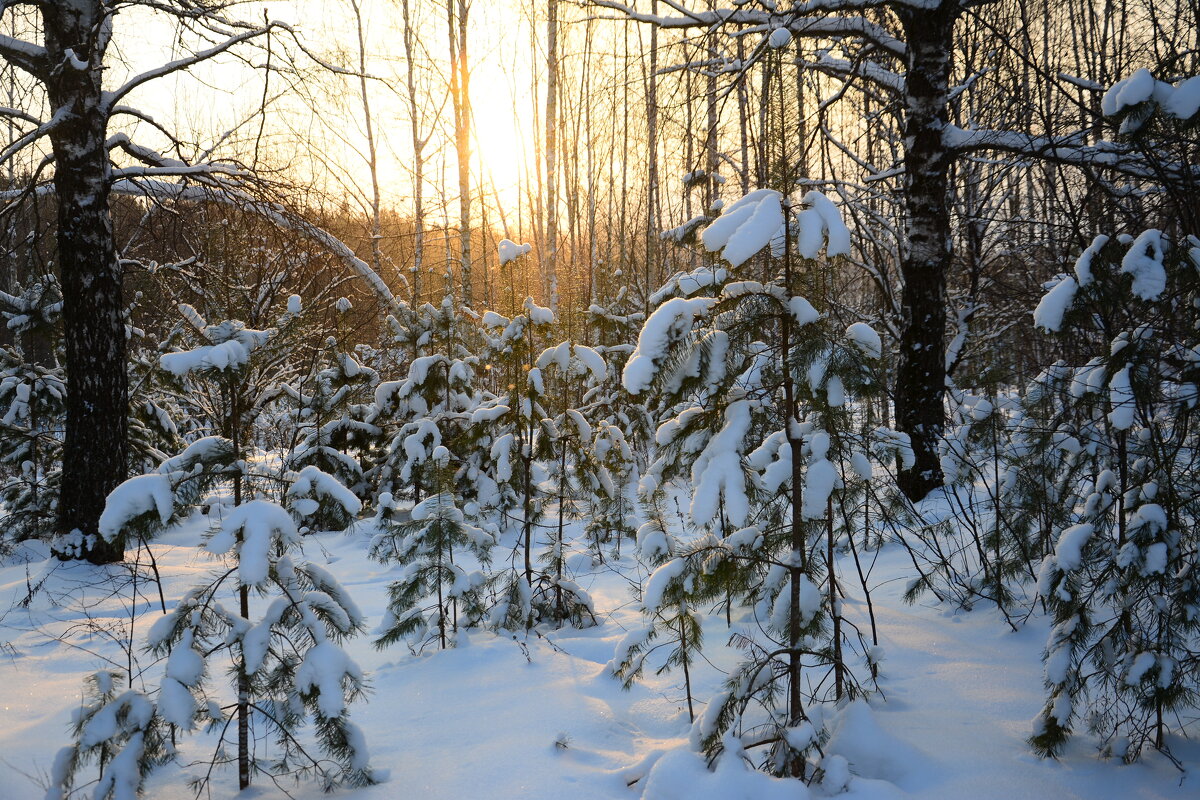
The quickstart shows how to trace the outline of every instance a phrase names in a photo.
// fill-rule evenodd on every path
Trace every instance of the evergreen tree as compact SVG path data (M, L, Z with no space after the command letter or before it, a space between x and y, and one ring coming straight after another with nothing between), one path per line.
M535 623L532 594L535 581L533 535L545 512L544 496L538 489L543 473L537 462L536 448L544 433L543 425L547 415L540 403L544 387L540 381L540 372L534 372L533 358L539 353L538 340L554 321L554 313L526 298L523 312L510 319L494 312L486 312L481 319L487 341L485 358L492 367L491 373L503 390L494 397L486 399L472 412L472 424L488 426L487 472L497 488L486 504L499 514L502 534L520 527L510 569L500 571L493 579L497 598L490 614L490 624L497 628L512 629L528 628Z
M166 671L157 693L147 700L147 728L157 720L187 732L199 723L221 729L220 745L230 724L236 724L239 789L248 787L255 773L314 775L328 788L340 783L360 785L374 782L362 734L348 718L347 705L366 691L365 677L339 644L363 629L363 617L342 587L324 568L300 560L300 535L292 514L305 519L339 505L344 513L357 512L357 499L331 476L309 465L296 475L287 494L293 513L263 497L250 498L253 486L269 487L278 479L253 473L247 433L264 404L247 402L248 374L279 355L280 329L251 330L235 320L207 326L191 308L184 309L206 343L192 349L165 354L160 360L165 370L199 388L208 381L209 396L224 396L231 407L221 410L222 427L233 436L201 438L151 472L127 480L111 493L99 523L99 534L109 542L133 535L144 541L191 512L199 501L221 484L231 483L233 502L204 546L211 555L226 557L228 566L185 594L177 607L154 624L147 639L150 651L166 656ZM74 771L94 745L93 736L81 729L72 755L64 755L56 784L66 791L74 779ZM227 706L219 702L209 679L216 659L227 659L235 701ZM275 741L279 757L271 762L257 757L251 745L252 727L261 726ZM296 735L307 718L312 718L321 755L312 754ZM258 618L251 615L251 593L272 597ZM293 321L298 308L291 308L280 321L286 326ZM208 775L197 779L198 792L207 783ZM214 763L224 758L219 744ZM132 735L122 727L113 735ZM228 718L222 708L235 709ZM158 751L145 751L158 760Z
M1054 369L1039 389L1061 398L1041 424L1063 438L1078 438L1080 468L1069 495L1060 498L1070 511L1070 518L1056 527L1054 551L1043 563L1037 587L1055 622L1044 654L1047 701L1029 742L1040 755L1057 756L1080 721L1099 739L1102 752L1133 762L1147 745L1169 752L1168 735L1184 711L1200 703L1200 587L1196 580L1200 506L1192 489L1197 480L1196 386L1200 384L1196 336L1200 298L1200 242L1193 238L1176 247L1158 230L1147 230L1135 239L1099 237L1077 262L1073 275L1060 276L1034 312L1036 324L1099 354L1077 369Z
M46 536L54 528L60 471L62 424L65 412L66 380L61 369L41 367L26 360L22 354L13 348L2 348L0 352L0 409L4 410L0 423L0 463L5 465L6 476L0 488L0 495L4 508L4 539L13 541Z
M297 421L296 434L300 439L287 462L289 467L298 470L310 465L332 475L362 498L366 497L368 488L363 463L372 445L380 436L380 429L368 421L371 393L379 382L379 376L374 370L361 364L351 353L339 352L337 340L331 337L326 340L324 349L330 365L318 371L298 387L283 383L281 388L297 404Z
M396 562L404 568L401 577L389 585L389 605L375 645L382 648L406 638L419 649L435 639L441 648L449 647L460 625L473 626L484 620L486 603L486 576L480 571L468 573L455 561L470 551L486 568L495 541L492 535L469 523L459 505L455 490L455 471L449 450L439 445L431 456L432 481L428 495L412 509L408 519L400 521L381 515L378 522L382 530L371 542L371 556L383 562Z
M734 742L739 753L765 748L756 763L773 773L807 777L823 736L806 711L809 703L853 697L867 690L848 668L852 649L870 660L869 645L842 616L835 556L849 516L835 511L872 476L869 451L894 439L889 431L865 440L858 433L849 399L867 397L881 390L873 369L883 350L877 333L859 322L842 331L797 293L799 276L795 258L814 259L823 245L830 256L845 251L849 236L831 202L810 191L800 210L775 191L760 190L731 205L702 235L706 248L720 251L734 270L769 245L779 272L771 283L736 280L734 273L689 282L713 296L674 296L662 303L647 320L623 375L624 386L634 395L653 390L669 413L655 435L658 457L643 480L643 491L652 492L688 472L691 495L689 517L702 533L659 566L647 582L643 603L648 617L673 620L689 628L689 609L709 603L744 604L754 623L751 633L735 633L731 640L746 656L693 729L693 741L714 758ZM620 659L629 675L637 669L628 652Z
M579 627L595 623L594 608L586 592L567 576L565 529L567 518L578 516L578 503L587 487L601 482L601 469L592 456L592 428L581 411L573 407L572 398L584 396L587 384L600 384L607 376L607 368L601 356L588 346L564 342L542 352L529 374L530 395L537 409L551 408L555 416L541 419L535 442L534 454L549 463L547 479L538 489L546 495L543 505L553 502L557 515L549 526L550 536L540 558L545 567L536 578L532 598L535 617L560 625L568 621Z

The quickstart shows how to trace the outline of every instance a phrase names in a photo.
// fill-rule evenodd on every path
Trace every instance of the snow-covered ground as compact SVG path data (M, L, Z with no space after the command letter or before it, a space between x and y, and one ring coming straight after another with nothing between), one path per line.
M370 674L374 692L351 712L368 737L374 767L388 778L378 786L343 793L345 797L468 800L479 798L634 798L644 794L656 800L754 800L827 796L826 789L749 773L738 763L722 763L714 774L688 748L688 716L681 675L652 673L628 692L605 669L617 642L641 618L630 589L647 573L632 557L598 566L581 553L571 559L579 583L592 593L601 625L585 630L544 631L515 637L476 632L460 635L457 648L414 655L402 646L376 652L365 635L349 645L350 652ZM909 798L958 800L1196 798L1200 788L1190 771L1200 764L1200 745L1186 741L1171 742L1187 773L1152 751L1131 767L1097 758L1085 734L1078 735L1061 761L1040 761L1023 744L1042 699L1040 653L1047 629L1036 617L1015 634L983 606L971 614L932 604L907 606L900 600L911 566L901 548L881 552L870 577L885 659L881 697L841 709L827 752L844 756L853 775L842 797L867 800ZM119 644L131 627L129 583L115 594L106 576L128 576L122 567L99 568L48 560L44 549L27 548L0 568L0 799L39 798L55 751L67 742L71 709L79 705L83 677L101 667L128 669L128 655ZM382 618L392 570L366 558L368 533L307 536L305 550L313 561L326 562L375 625ZM168 605L213 564L197 547L205 524L198 517L154 545ZM723 646L729 632L721 615L712 615L706 630L706 659L692 674L699 702L715 693L735 655ZM169 766L154 774L147 794L163 800L193 796L186 780L200 769ZM317 784L272 783L262 776L244 797L320 797ZM156 586L139 582L134 639L140 643L160 606ZM211 786L212 798L236 795L236 772L226 767ZM183 754L200 760L211 754L211 741L195 735L183 741ZM154 683L163 668L141 652L133 654ZM850 613L866 613L861 602L852 599Z

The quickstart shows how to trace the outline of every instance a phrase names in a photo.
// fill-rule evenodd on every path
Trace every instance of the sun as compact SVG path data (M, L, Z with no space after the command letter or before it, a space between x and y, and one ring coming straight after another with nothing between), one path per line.
M529 182L536 181L537 135L537 106L533 91L532 68L526 48L519 47L510 39L482 53L472 68L471 98L473 108L475 163L471 166L479 171L476 180L490 199L493 195L502 207L501 212L515 216L530 187Z

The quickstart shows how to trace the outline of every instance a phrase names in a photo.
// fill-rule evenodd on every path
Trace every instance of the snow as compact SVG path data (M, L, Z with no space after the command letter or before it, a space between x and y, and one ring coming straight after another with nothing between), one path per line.
M877 359L881 357L883 350L880 336L872 327L862 322L856 322L847 327L845 333L848 339L868 358Z
M488 310L482 315L481 322L485 327L494 328L505 328L512 322L506 317L493 311Z
M258 586L268 578L270 556L275 547L297 543L300 537L290 515L281 506L266 500L253 500L229 510L218 532L207 543L206 549L217 556L231 551L238 553L238 570L241 583L246 586Z
M586 345L578 344L574 346L574 355L581 363L592 375L597 382L603 381L607 375L607 365L604 358L594 349Z
M723 511L726 519L738 528L745 524L750 510L741 452L751 425L750 404L745 399L729 404L725 411L724 423L720 431L710 439L693 464L691 469L693 491L690 513L694 522L702 527L714 519L719 509Z
M1163 109L1168 113L1183 121L1190 119L1200 112L1200 76L1194 76L1181 82L1175 86L1169 97L1162 105Z
M1054 559L1059 568L1066 572L1072 571L1079 568L1082 564L1082 554L1083 548L1094 533L1094 526L1088 523L1081 523L1065 529L1060 535L1055 550Z
M1168 527L1168 518L1165 510L1161 505L1154 503L1147 503L1138 507L1129 523L1130 530L1136 530L1148 525L1156 532L1165 531ZM1143 498L1147 495L1144 487L1143 488Z
M506 238L500 241L497 246L498 250L499 264L503 266L531 252L533 247L529 244L518 244Z
M829 461L821 457L810 463L805 474L802 496L802 516L806 519L823 519L826 515L828 501L836 485L838 478L835 466Z
M644 580L645 570L626 556L575 578L595 600L602 624L586 631L546 630L531 634L462 633L455 649L412 656L403 647L376 652L366 637L352 640L344 650L373 684L369 702L353 708L355 743L369 745L372 766L392 779L378 786L339 792L346 800L388 800L400 795L428 800L521 800L532 797L613 800L628 798L821 798L843 777L835 767L829 784L811 787L748 770L734 752L711 770L688 745L690 727L679 673L652 674L625 692L604 668L626 632L641 628L641 613L628 592L629 579ZM1040 655L1048 624L1038 615L1014 634L982 603L970 614L930 602L909 605L899 599L912 568L904 549L890 546L880 553L871 580L882 645L890 655L881 667L885 697L850 703L827 720L833 736L824 748L827 766L847 764L845 800L1000 800L1053 797L1093 800L1181 800L1192 795L1191 780L1153 751L1132 767L1097 758L1086 731L1057 761L1038 761L1027 749L1029 722L1044 704ZM92 640L92 653L47 644L79 623L78 608L53 601L69 587L91 593L91 614L106 624L128 623L128 608L100 581L107 571L80 564L59 565L37 544L30 563L0 562L0 621L0 640L12 645L0 663L0 702L6 724L0 732L0 798L40 797L32 776L49 772L79 698L80 679L102 658L125 658L109 638ZM361 536L317 534L330 571L346 582L372 623L384 613L388 574L367 558ZM199 516L153 543L169 604L212 565L196 554L209 521ZM714 663L697 662L692 674L699 715L711 706L737 653L723 645L730 631L719 613L705 619L706 654ZM192 798L186 779L196 772L173 764L152 774L146 796L161 800ZM326 798L318 784L262 781L251 792L263 800ZM305 674L312 687L328 686L345 663L333 651L313 658ZM182 761L204 760L215 737L201 733L180 740ZM864 626L865 605L853 582L847 582L846 614ZM213 797L237 795L235 770L216 771ZM138 603L138 636L162 616L155 601ZM1174 739L1172 751L1190 767L1200 755L1194 742ZM48 583L27 609L15 605L27 594L29 576ZM1142 657L1146 681L1170 665ZM252 595L253 613L266 612L266 602ZM151 667L151 681L166 670Z
M1189 120L1200 111L1200 76L1190 77L1174 85L1154 79L1149 70L1142 68L1114 84L1102 97L1101 110L1105 116L1117 115L1128 109L1153 101L1166 113L1180 120ZM1127 120L1122 126L1122 132L1134 131L1143 124L1143 120Z
M174 491L169 478L160 474L148 474L133 477L120 484L109 495L99 520L98 531L103 538L110 541L121 535L128 524L139 517L150 512L156 512L159 522L165 524L174 512Z
M785 223L781 204L783 198L780 192L769 189L758 189L744 196L729 206L720 217L707 227L700 238L709 252L722 251L722 256L736 268L767 246Z
M1092 267L1092 262L1109 240L1108 236L1101 234L1095 237L1089 247L1083 251L1074 266L1075 277L1078 287L1087 287L1093 282Z
M840 213L831 200L819 191L813 190L804 194L803 203L809 207L800 213L798 222L801 232L797 246L802 255L807 258L816 258L819 251L822 239L826 239L826 256L831 257L848 254L850 250L850 233L843 221Z
M1127 108L1141 104L1150 100L1153 96L1156 82L1149 70L1144 68L1136 71L1128 77L1118 81L1103 96L1101 102L1101 111L1106 116L1114 116Z
M302 310L302 300L300 296L296 294L289 295L287 302L287 311L291 314L299 314Z
M797 324L803 326L818 321L821 316L814 306L804 297L795 296L789 299L788 304L789 309Z
M1156 300L1166 288L1167 277L1163 262L1168 245L1165 237L1157 229L1150 229L1145 231L1136 238L1123 258L1120 272L1133 275L1132 292L1142 300Z
M1155 542L1147 547L1144 554L1144 561L1142 569L1142 573L1146 575L1159 574L1163 574L1166 570L1168 559L1168 553L1167 544L1163 542Z
M1078 283L1074 277L1064 275L1060 277L1050 290L1042 297L1033 313L1034 324L1044 330L1056 333L1060 331L1065 314L1070 309L1078 289Z
M1112 410L1108 416L1114 428L1118 430L1127 430L1133 425L1136 414L1136 403L1130 381L1130 367L1126 366L1113 375L1109 383L1109 397Z
M672 298L657 308L646 321L639 335L637 345L625 366L622 377L622 383L625 389L632 394L637 395L649 388L657 373L658 367L672 341L690 329L697 318L705 316L715 301L711 298Z
M1157 659L1154 653L1144 651L1137 654L1125 678L1125 684L1129 686L1135 686L1140 683L1147 672L1156 665Z
M827 753L839 755L853 766L853 773L859 777L880 780L903 785L909 775L927 765L929 759L905 741L886 731L880 726L873 711L865 700L855 700L841 709L831 726L831 735L825 749Z
M655 570L646 581L643 592L642 607L647 611L653 612L662 606L664 594L669 584L680 576L688 563L683 559L674 559L662 565Z
M729 755L720 758L714 770L709 770L704 759L697 754L683 750L675 750L664 755L657 761L647 777L643 800L808 800L811 796L806 787L799 782L773 778L762 773L753 771L739 758Z
M839 408L845 405L846 401L846 396L844 386L842 381L837 375L828 377L826 384L826 396L828 405L832 408Z
M785 47L792 42L792 36L790 30L785 27L778 27L771 32L768 38L768 43L771 48L776 49L780 49Z
M704 266L689 272L682 272L675 275L649 297L650 306L657 306L670 297L688 297L710 287L719 286L725 283L729 278L728 272L724 267L710 266Z
M712 252L719 251L732 266L738 267L773 242L781 240L785 221L783 206L784 198L780 192L769 189L760 189L751 192L733 203L703 232L701 239L706 249ZM823 193L813 190L805 194L802 203L807 207L797 214L795 226L795 247L804 258L816 258L823 244L829 257L847 254L850 248L850 235L835 205Z
M296 674L296 688L303 694L316 691L318 713L326 719L337 719L345 709L345 701L342 686L346 676L362 680L362 672L344 650L330 641L323 641L308 649Z
M643 559L650 561L669 554L671 550L669 537L661 527L655 523L647 522L640 527L636 536L636 545L639 553Z
M555 320L555 316L552 309L538 305L531 297L527 297L524 303L524 307L529 318L532 323L546 325L553 324Z
M237 370L246 365L249 360L250 350L240 342L235 340L229 340L215 345L205 345L191 350L165 354L160 357L160 366L165 370L181 378L191 372L208 369L214 369L218 371Z
M303 468L295 478L288 492L289 497L300 498L308 495L326 497L341 506L349 516L356 516L362 509L362 502L335 477L311 465ZM305 516L314 512L310 511Z

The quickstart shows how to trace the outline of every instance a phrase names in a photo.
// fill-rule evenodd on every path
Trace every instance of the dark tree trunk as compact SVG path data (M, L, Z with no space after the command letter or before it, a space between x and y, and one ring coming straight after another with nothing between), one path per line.
M124 542L105 542L96 535L98 520L109 492L125 479L127 456L127 387L121 269L116 253L109 205L108 158L106 147L107 115L101 104L101 65L105 41L102 4L89 0L43 4L42 8L46 46L50 63L58 65L48 75L45 86L53 113L69 115L49 134L55 159L55 186L58 203L58 256L64 302L63 317L68 390L61 490L57 527L59 534L83 534L80 548L66 547L58 554L63 558L81 557L98 564L123 560Z
M946 278L951 262L950 210L947 198L948 168L953 154L942 141L942 131L947 121L954 24L961 9L957 0L946 0L932 10L898 9L907 39L907 70L904 94L905 112L905 235L902 244L901 273L904 281L900 346L895 402L898 428L911 437L916 464L899 474L899 486L912 501L920 499L944 482L938 455L938 442L944 426Z

